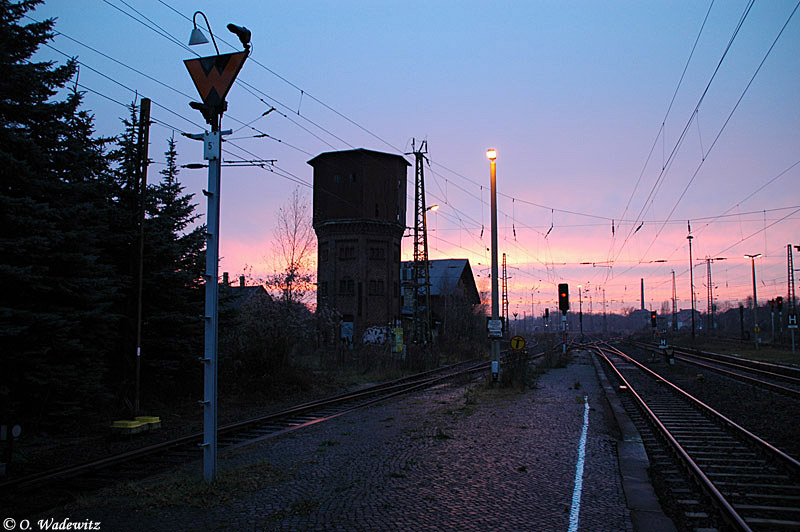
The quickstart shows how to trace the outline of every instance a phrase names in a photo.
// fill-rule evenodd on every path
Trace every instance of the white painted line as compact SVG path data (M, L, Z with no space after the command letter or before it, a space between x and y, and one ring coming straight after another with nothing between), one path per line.
M585 449L588 429L589 415L589 410L588 395L584 395L585 404L583 426L579 442L578 454L578 458L576 466L575 482L572 499L568 532L577 532L580 509L582 486L582 481L585 459Z

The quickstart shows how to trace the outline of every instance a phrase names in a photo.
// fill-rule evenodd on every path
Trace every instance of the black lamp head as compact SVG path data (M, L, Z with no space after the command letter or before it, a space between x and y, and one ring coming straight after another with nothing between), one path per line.
M251 33L246 27L240 26L231 23L227 25L227 29L231 32L235 34L240 40L245 49L249 51L250 47Z

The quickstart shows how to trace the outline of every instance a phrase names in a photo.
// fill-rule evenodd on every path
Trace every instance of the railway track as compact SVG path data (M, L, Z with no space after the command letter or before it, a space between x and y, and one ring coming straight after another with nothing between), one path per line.
M594 349L611 370L619 385L621 399L640 432L652 464L656 485L661 487L668 511L679 526L687 530L707 528L742 531L765 531L800 530L800 463L776 448L699 401L621 351L608 345L596 344Z
M164 471L175 465L202 459L203 433L199 432L184 437L83 463L44 471L0 482L0 506L8 516L22 517L69 502L78 494L94 491L124 480L140 478ZM438 385L455 378L488 371L489 361L456 364L316 401L305 403L285 410L218 427L218 451L227 451L279 436L332 419L357 409L404 394ZM531 355L536 358L542 355Z
M800 400L800 368L790 366L745 359L729 355L720 354L682 348L673 348L676 361L691 364L702 369L719 373L728 377ZM653 344L635 343L639 347L653 351L658 351L659 347Z

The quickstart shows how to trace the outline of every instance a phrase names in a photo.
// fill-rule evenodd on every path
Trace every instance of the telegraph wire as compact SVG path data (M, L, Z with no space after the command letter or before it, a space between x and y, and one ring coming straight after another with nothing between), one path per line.
M736 26L720 59L688 120L671 151L659 174L642 206L636 219L643 219L649 209L648 204L652 205L651 200L654 200L661 183L663 182L674 159L682 144L699 108L702 104L734 41L752 8L755 0L749 0ZM618 258L634 233L629 231L613 259L611 259L612 262Z
M653 152L658 142L659 135L665 142L665 125L683 80L707 21L715 0L712 0L707 11L690 53L672 96L658 133L655 139L631 194L620 219L624 219L643 176L648 165ZM613 238L612 240L612 249L613 247ZM663 159L662 161L662 169L663 167Z
M518 200L541 208L550 208L552 212L552 210L557 210L560 212L566 212L566 213L578 215L583 216L592 216L592 217L604 219L609 220L609 218L599 217L601 216L588 215L581 213L572 211L568 211L560 209L555 209L551 207L548 207L531 202L521 199ZM388 145L391 146L391 144L390 144L371 132L365 128L357 124L345 116L331 108L322 102L318 102L335 112L339 115L346 119L350 122L356 125L361 129L371 134ZM464 177L469 181L472 182L476 185L480 186L482 191L483 187L477 183L476 183L465 176L461 176ZM502 193L498 195L508 198L512 198L513 201L514 197ZM283 78L280 79L283 79L299 90L303 90L298 87L293 84L292 84ZM116 103L123 105L127 107L126 105L109 98L110 99ZM466 230L466 226L463 225L463 219L462 221L459 217L459 220L462 224L462 228L463 226ZM276 141L281 142L279 139L275 139L274 137L269 137ZM442 165L439 166L441 166L449 171L451 170L447 168ZM309 95L309 97L314 98L312 99L319 101L315 98L312 97L314 96ZM272 73L277 76L282 77L273 72ZM310 186L306 183L302 183L306 186ZM482 200L482 196L479 200L483 204ZM304 153L310 155L309 151ZM264 68L269 71L269 69L265 67ZM251 128L257 131L259 131L254 128ZM462 190L466 191L467 190L462 188ZM455 211L459 211L458 210L454 208ZM187 48L184 45L183 48ZM91 91L95 93L97 92L95 91ZM304 117L302 118L306 119L308 118ZM457 175L461 175L455 172ZM455 184L454 182L454 186L458 186ZM671 223L669 220L666 221ZM164 4L164 2L160 3ZM174 128L172 129L176 129L178 128ZM294 149L298 149L300 148L296 148ZM127 15L130 16L132 15ZM181 115L176 115L179 116Z
M708 151L701 161L673 206L667 218L668 221L672 216L700 171L708 154L713 150L732 117L758 74L787 26L800 6L800 0L796 5L783 25L767 51L739 97L713 141L709 147ZM650 244L644 252L643 257L649 251L663 230L665 224L662 224ZM696 107L695 112L698 112Z

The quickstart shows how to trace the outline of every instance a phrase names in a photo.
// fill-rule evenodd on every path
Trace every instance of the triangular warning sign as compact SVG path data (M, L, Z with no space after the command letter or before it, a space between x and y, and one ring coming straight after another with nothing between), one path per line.
M183 60L200 95L204 104L211 107L217 107L222 105L247 56L247 51Z

